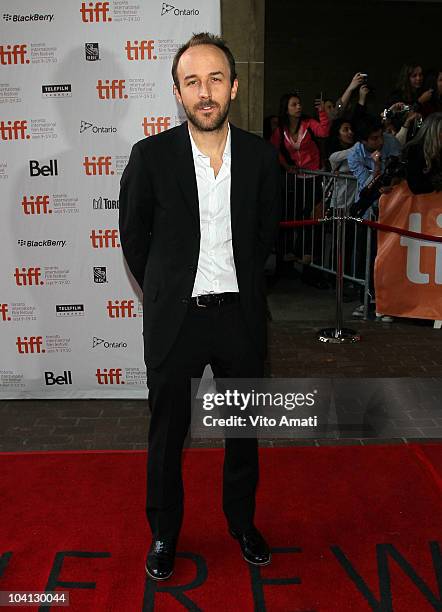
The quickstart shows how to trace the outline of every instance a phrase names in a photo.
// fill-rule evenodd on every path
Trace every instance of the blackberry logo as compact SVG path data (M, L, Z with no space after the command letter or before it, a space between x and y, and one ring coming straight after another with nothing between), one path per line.
M3 14L3 18L5 21L9 21L12 20L12 15L8 14Z

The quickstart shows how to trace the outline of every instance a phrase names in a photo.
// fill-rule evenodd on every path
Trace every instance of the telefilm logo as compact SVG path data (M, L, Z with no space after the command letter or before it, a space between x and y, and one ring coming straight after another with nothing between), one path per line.
M112 168L112 156L85 156L83 164L86 176L107 176L114 175L114 171Z
M98 93L98 99L103 100L127 99L128 96L125 92L125 87L126 79L114 79L110 80L108 79L104 80L100 79L97 82L96 89Z
M81 18L84 23L88 23L111 22L112 18L109 14L109 2L82 2L80 10Z
M65 97L72 97L72 84L54 84L52 85L42 85L42 98L51 98L58 97L56 98Z
M107 268L103 266L94 266L93 269L93 277L94 283L101 284L107 283Z
M30 175L31 177L44 176L58 176L58 159L51 159L48 164L43 164L40 166L41 161L37 160L29 160Z
M32 14L19 14L3 13L3 20L7 22L32 22L32 23L40 21L48 22L52 22L54 18L54 14L40 14L36 13Z
M54 372L50 371L44 371L45 383L46 386L61 385L73 385L72 375L72 371L64 371L62 375L56 376Z
M0 65L20 65L29 64L30 60L27 57L27 44L15 44L11 45L0 45Z
M109 341L98 337L93 337L92 346L93 349L99 347L107 350L112 349L126 349L128 345L125 341L121 341L117 342L113 341Z
M84 304L57 304L55 307L57 317L61 317L84 316L85 312Z
M99 43L85 43L85 59L88 61L96 61L100 60L99 53Z
M171 125L171 116L159 116L157 117L150 117L150 120L146 117L143 118L142 124L144 135L147 137L152 136L161 132L165 131L169 129Z
M117 199L115 200L100 196L101 197L93 198L93 210L119 210L119 200Z
M2 120L0 123L0 139L5 141L18 140L26 140L30 139L30 134L27 133L28 125L27 120L15 120L6 122Z
M127 41L125 47L127 58L130 61L156 60L158 56L154 54L155 48L155 40L135 40L133 41Z
M43 336L26 336L22 337L18 336L16 342L17 350L19 354L42 354L46 352L46 351L43 345Z
M44 281L42 280L41 267L24 267L20 268L16 267L13 274L17 287L40 286L44 285Z
M200 11L197 9L187 9L189 8L181 9L167 3L163 2L162 4L161 17L167 14L177 16L196 16L200 14Z
M9 315L9 308L8 304L4 303L0 303L0 321L11 321L11 317Z
M111 248L120 248L120 244L118 241L119 234L118 233L118 229L92 229L90 236L92 248L98 249Z
M50 208L50 204L49 195L45 194L46 195L29 195L31 196L24 195L21 204L24 214L28 216L31 215L52 214L53 210Z
M122 368L102 368L97 368L95 376L99 385L117 385L126 384L122 377Z
M87 132L95 134L113 134L117 132L117 128L113 126L98 126L92 123L82 120L81 119L80 126L80 134Z
M135 312L135 308L134 299L128 300L108 300L106 309L108 313L109 318L115 319L116 318L137 318L137 313Z

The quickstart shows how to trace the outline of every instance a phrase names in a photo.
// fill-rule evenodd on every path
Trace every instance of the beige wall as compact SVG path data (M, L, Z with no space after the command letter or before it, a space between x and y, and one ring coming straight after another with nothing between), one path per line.
M221 12L222 34L235 57L239 82L239 90L237 99L232 106L230 116L232 123L246 130L262 135L263 106L264 98L264 30L265 0L221 0Z

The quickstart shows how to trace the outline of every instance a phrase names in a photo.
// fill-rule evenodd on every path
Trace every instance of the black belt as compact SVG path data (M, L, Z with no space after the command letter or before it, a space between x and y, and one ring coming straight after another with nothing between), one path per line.
M226 293L212 294L205 294L197 296L191 298L191 304L196 307L203 308L218 306L222 304L233 303L239 302L239 292L224 292Z

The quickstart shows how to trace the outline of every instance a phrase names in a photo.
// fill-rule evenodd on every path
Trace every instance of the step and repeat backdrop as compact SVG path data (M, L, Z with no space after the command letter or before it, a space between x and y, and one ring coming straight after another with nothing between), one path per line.
M111 0L106 2L3 0L0 17L0 182L2 221L0 225L1 270L0 287L0 398L140 398L146 396L146 378L142 350L142 297L124 265L118 231L119 182L133 143L179 124L185 119L173 96L171 66L176 49L196 31L220 32L220 0L181 0L172 4L154 0Z

